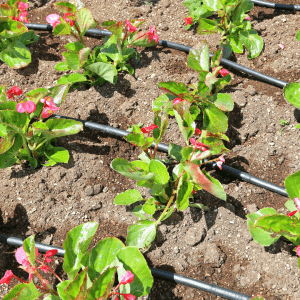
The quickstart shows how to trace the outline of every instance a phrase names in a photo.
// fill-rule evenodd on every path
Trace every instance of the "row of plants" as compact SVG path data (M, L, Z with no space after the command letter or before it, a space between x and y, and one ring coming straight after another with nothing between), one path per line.
M220 92L232 80L229 72L220 66L222 55L231 51L243 53L243 44L249 53L248 58L257 57L263 48L262 39L251 28L251 23L246 13L253 8L253 2L240 0L194 1L184 1L192 15L192 20L187 17L188 28L196 19L199 23L198 33L205 34L219 31L222 35L220 46L210 61L208 44L204 40L190 50L186 64L200 75L198 82L187 86L180 82L161 82L157 86L166 92L153 102L154 121L152 125L142 128L138 124L130 127L131 132L125 139L143 151L138 160L130 162L122 158L115 159L112 163L113 169L125 176L137 181L137 185L151 189L149 199L144 199L138 190L132 189L118 195L113 202L118 205L135 205L133 212L138 218L138 222L128 227L127 247L115 238L101 241L91 251L87 250L97 224L87 223L75 228L70 232L64 244L66 252L64 267L69 279L61 281L56 290L41 276L40 271L51 272L47 265L53 252L46 254L42 262L38 260L33 236L27 239L15 258L30 275L29 281L15 286L3 299L36 299L43 295L47 299L105 299L112 298L131 299L149 293L153 282L150 271L138 249L147 250L155 239L157 227L177 210L185 210L188 206L209 209L193 200L193 193L203 189L225 201L226 195L220 183L202 168L207 162L216 161L220 169L225 160L223 154L229 151L222 141L227 141L228 115L234 105L230 95ZM87 30L99 25L90 12L79 1L77 6L65 1L54 4L64 15L50 14L46 20L52 25L54 35L71 35L78 41L65 45L67 51L63 53L63 60L54 67L59 71L83 71L62 76L54 87L48 89L40 88L27 93L25 99L18 100L23 91L15 86L6 93L4 84L0 89L0 169L27 160L34 168L69 162L69 151L55 145L56 138L80 132L83 123L72 120L48 118L58 110L71 85L82 82L97 85L107 82L116 83L118 72L125 71L132 75L134 71L128 60L139 60L139 55L132 46L148 47L157 45L159 39L154 27L150 26L149 32L137 30L146 20L125 20L125 30L122 22L110 21L102 23L101 27L112 32L110 37L105 38L104 44L93 49L86 47L83 37ZM292 213L286 216L268 208L247 216L249 229L255 241L270 244L283 235L296 245L296 251L300 254L297 226L300 215L298 172L288 177L286 181L287 191L291 199L287 203L287 207ZM10 0L0 7L0 34L3 48L0 57L9 67L18 68L27 66L31 59L27 44L39 38L21 22L27 22L27 1ZM166 132L170 116L175 118L186 145L183 147L170 143L168 160L158 157L157 147ZM285 96L294 105L299 99L299 87L295 82L285 87ZM14 276L11 271L7 271L0 283L9 283ZM42 286L35 286L32 281L33 274L40 279ZM139 268L131 263L133 257L140 261ZM116 272L120 283L113 289ZM212 20L215 13L221 18ZM252 299L264 299L259 295Z

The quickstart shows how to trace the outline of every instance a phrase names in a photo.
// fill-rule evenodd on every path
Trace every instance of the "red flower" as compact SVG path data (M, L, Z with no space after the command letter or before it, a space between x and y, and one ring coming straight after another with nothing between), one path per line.
M186 17L184 18L185 24L186 25L191 25L193 23L193 19L190 15L190 17Z
M229 71L225 69L221 69L219 72L222 77L227 76L225 75L229 74Z
M297 210L294 211L289 213L290 214L286 215L290 217L296 214L297 212Z
M35 103L29 100L28 101L19 103L16 106L16 108L17 112L22 113L26 112L28 113L32 113L36 110L36 106Z
M196 128L195 131L195 135L201 135L201 133L202 133L200 129Z
M153 130L159 127L154 124L153 124L149 126L144 128L141 128L141 130L144 134L148 133L148 134Z
M18 10L22 11L22 12L26 11L29 7L29 5L28 4L23 2L19 2L18 5Z
M123 296L125 300L134 300L137 298L133 295L128 293L129 294L119 294Z
M200 151L204 151L203 152L208 150L209 149L206 149L210 147L206 145L205 144L198 141L197 142L195 138L190 138L190 141L192 145L196 148L202 150Z
M44 257L50 257L56 255L58 251L57 249L50 249L52 250L48 250L43 256Z
M28 24L29 24L29 22L27 18L27 14L29 14L25 11L24 11L20 13L19 17L12 17L12 19L17 21L24 22Z
M21 89L16 86L15 86L11 88L7 93L9 99L13 98L14 100L14 96L20 95L24 92Z
M126 271L125 275L122 275L120 279L120 284L123 285L130 283L129 284L134 280L134 274L130 271Z
M147 32L148 36L148 43L152 42L150 41L154 39L157 44L159 42L159 38L157 34L157 32L154 26L150 26L150 29L148 33Z
M133 33L137 31L137 28L132 25L131 22L126 19L125 22L127 26L127 30L131 33Z
M5 274L0 281L0 284L9 284L14 276L14 275L11 270L7 270Z
M69 22L71 27L74 25L74 21L66 17L74 15L70 13L66 13L65 15L64 13L63 19L67 22Z
M182 100L184 99L179 98L175 98L173 101L173 106L185 100Z

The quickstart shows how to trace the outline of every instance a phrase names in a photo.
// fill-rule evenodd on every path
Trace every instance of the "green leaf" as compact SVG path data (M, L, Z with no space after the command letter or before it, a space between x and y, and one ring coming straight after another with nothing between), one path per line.
M0 103L5 102L7 101L5 89L5 85L1 86L0 87Z
M155 203L155 199L153 198L149 198L151 199L148 199L146 203L143 205L143 209L145 213L149 215L153 215L155 212L156 208Z
M296 35L296 38L299 42L300 40L300 31L299 29Z
M300 109L300 84L297 82L287 84L284 88L284 95L287 101L296 107Z
M126 191L117 195L115 199L114 200L114 204L121 205L129 205L135 203L135 202L143 200L143 198L138 190L132 189L130 189Z
M4 296L3 300L12 300L10 299L19 300L32 300L37 299L42 295L35 286L32 280L30 283L26 284L24 283L16 285L13 289L11 289L9 293L5 296Z
M25 113L20 113L16 111L8 110L3 110L1 111L0 112L0 117L2 122L11 126L17 131L20 132L23 127L28 124L29 120L28 115ZM9 103L10 102L6 102L7 106ZM4 103L2 103L2 106L4 106Z
M142 221L137 221L135 224L128 227L128 232L127 236L126 243L129 246L134 246L139 248L143 248L148 247L155 238L157 225L155 221L141 220Z
M179 188L176 200L176 205L177 209L182 210L186 209L189 205L189 198L193 190L193 185L190 181L184 180L180 186L180 188Z
M202 138L202 142L207 145L209 146L210 155L216 155L221 154L227 152L228 152L228 150L224 145L223 141L218 137L205 137L207 138Z
M138 297L149 294L153 284L153 278L150 270L145 259L138 249L134 247L127 247L121 249L117 254L117 258L123 265L124 269L131 271L134 275L134 279L130 286L130 293ZM149 221L140 221L143 222L151 222Z
M85 269L82 270L82 271L77 274L76 275L74 279L72 280L64 291L69 298L70 299L74 300L79 299L84 299L82 296L86 295L86 291L87 273L86 275L87 270Z
M71 280L67 280L60 282L57 286L57 290L59 295L62 300L70 300L70 299L66 293L64 292L65 290L71 282Z
M265 299L262 295L258 294L260 295L255 296L249 300L265 300Z
M18 41L14 41L9 44L8 45L5 49L1 51L0 55L0 59L4 62L10 67L16 69L20 69L26 67L31 61L31 56L30 52L24 44Z
M206 18L202 18L198 21L199 25L197 31L198 34L203 35L209 34L213 34L218 32L218 29L217 24L215 20L205 19Z
M158 111L160 111L164 108L169 108L167 109L169 113L173 110L173 101L176 97L176 96L168 94L165 94L160 96L153 102L152 109L154 113Z
M47 166L51 166L56 164L57 163L68 163L69 159L69 151L62 147L53 147L50 151L46 151L45 154L48 159L48 163L42 165Z
M234 107L234 102L232 99L230 94L216 93L218 94L213 94L213 95L210 99L216 107L217 107L222 111L232 111Z
M186 162L182 163L184 169L191 177L193 182L199 186L199 187L204 189L213 195L223 200L226 200L226 194L222 188L216 183L215 183L209 179L212 179L207 177L208 174L205 175L198 165L189 162Z
M96 222L89 222L91 223L86 223L78 226L71 230L67 235L67 237L63 245L65 251L63 267L64 271L68 274L69 279L74 279L78 271L80 270L81 266L80 262L82 257L86 251L97 229L98 225Z
M68 66L66 62L61 62L55 65L55 69L60 72L67 71L71 70L71 67Z
M137 32L133 37L132 46L139 47L149 47L154 46L158 44L154 39L150 40L150 44L148 41L148 35L146 31L139 31L141 32Z
M257 32L253 30L251 31L242 31L239 36L241 41L245 46L249 53L248 58L248 59L252 59L258 57L261 52L263 48L263 39L256 33Z
M231 46L232 50L236 53L243 53L244 47L243 49L243 45L239 37L240 36L234 35L236 34L232 34L227 36L227 44Z
M293 199L297 197L300 198L300 171L297 172L289 176L285 179L285 184L286 190L290 199Z
M71 26L67 23L66 23L63 21L64 22L60 23L54 27L53 32L54 36L61 35L70 35L72 31L71 28ZM61 19L62 21L62 18Z
M97 62L86 66L86 69L91 71L95 73L102 78L109 82L113 84L115 84L117 80L117 72L116 67L109 63L99 62Z
M182 155L181 153L182 147L178 145L171 143L170 142L168 152L169 156L175 160L177 160L179 163L182 159Z
M90 282L93 282L101 273L105 271L106 268L112 264L116 257L116 255L120 249L126 246L118 239L114 237L110 237L99 241L97 245L90 250L86 252L82 258L81 262L84 267L88 267L88 275Z
M14 143L12 147L10 147L7 151L0 155L0 169L3 169L12 165L17 161L16 155L17 155L19 151L23 144L23 140L21 136L18 133L15 137Z
M163 185L169 182L169 175L168 171L166 167L161 161L154 159L150 162L149 166L149 170L150 172L155 174L154 181L159 184Z
M95 21L92 15L91 11L85 8L83 8L77 11L76 11L75 15L80 31L80 36L83 36L89 28L90 29L96 27L98 24L99 23Z
M2 139L0 142L0 154L4 153L5 152L10 148L12 147L14 141L15 133L13 132L7 132L7 129L5 125L0 123L0 138L2 135Z
M77 71L80 67L79 57L78 54L70 52L64 52L63 55L65 57L65 61L68 66L75 71Z
M24 240L23 245L25 253L26 251L26 256L31 265L35 266L35 242L34 235L31 236Z
M160 82L158 85L158 87L168 93L172 94L181 98L185 98L185 95L190 93L189 92L184 83L179 83L172 81L170 82Z
M227 131L228 125L228 119L226 115L214 105L208 102L207 102L202 106L204 116L204 120L203 125L204 129L208 131L213 133L220 132L224 133Z
M75 73L68 75L64 75L58 79L57 84L62 85L66 85L73 84L77 82L84 82L88 81L86 77L79 73Z
M207 8L208 6L211 10L215 11L219 11L217 10L222 9L222 4L220 0L203 0L203 3Z
M112 168L116 171L123 175L132 179L140 181L143 180L149 180L155 177L156 176L154 173L150 173L146 171L141 170L137 168L131 164L125 159L121 158L117 158L113 160L112 164Z
M72 4L68 2L58 2L60 3L55 3L54 6L59 9L62 13L66 14L67 13L73 13L71 14L75 13L76 9L76 7Z
M50 295L46 297L45 296L44 300L61 300L61 298L55 295Z
M29 100L33 102L37 105L40 101L43 98L49 94L49 90L44 88L39 88L34 90L33 90L27 93L26 96L27 100Z
M118 267L113 267L115 268L109 268L94 281L93 284L88 290L86 294L84 299L88 300L103 299L107 299L113 287L115 279L115 275L117 268ZM109 248L108 251L112 251Z
M272 208L264 208L259 211L251 214L246 215L247 219L248 228L250 232L250 233L253 237L254 241L264 246L269 246L274 243L280 238L278 237L272 237L272 234L267 232L263 228L257 227L254 226L256 220L264 216L276 214L276 210Z
M187 66L192 68L193 69L198 72L205 71L209 72L209 50L208 43L205 41L201 41L203 42L199 43L191 49L189 53L188 58Z

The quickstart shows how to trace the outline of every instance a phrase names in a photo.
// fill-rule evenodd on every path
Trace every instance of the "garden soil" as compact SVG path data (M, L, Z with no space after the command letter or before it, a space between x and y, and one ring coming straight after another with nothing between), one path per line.
M281 239L273 246L263 247L255 243L247 230L246 215L264 207L274 207L278 212L287 213L284 205L287 198L228 176L220 171L210 171L223 185L227 194L227 201L221 201L203 191L195 193L195 201L207 205L210 211L204 212L195 208L189 208L182 212L177 212L160 226L155 243L145 254L150 267L169 271L251 295L260 293L268 299L300 299L300 275L293 245ZM90 221L98 221L99 227L94 242L109 236L115 236L125 241L128 227L136 220L130 207L113 205L116 194L135 187L135 183L112 170L111 163L114 158L121 157L131 161L137 159L140 151L122 139L85 128L80 134L58 139L58 144L68 149L71 157L69 163L47 168L32 169L26 164L14 166L0 171L0 228L2 234L25 238L35 233L37 241L61 247L68 231L77 225ZM226 164L283 187L286 177L300 169L299 145L300 132L295 127L300 120L300 112L284 100L282 89L259 81L245 74L229 69L233 80L225 91L231 94L235 102L234 110L230 113L228 135L231 141L226 145L231 151L225 156ZM137 49L142 56L138 63L132 62L135 72L134 76L124 73L119 74L116 86L106 82L103 86L83 87L70 91L58 114L91 121L126 130L129 125L141 122L147 126L153 123L152 103L162 92L156 85L162 81L174 81L188 83L197 82L197 73L186 66L187 54L179 51L161 47ZM230 56L230 60L287 82L300 81L300 43L295 38L300 22L299 13L255 7L250 15L254 29L262 36L265 44L262 54L252 61L247 61L247 54ZM193 46L201 39L207 39L212 53L219 41L220 35L198 36L195 27L186 32L183 19L189 13L179 0L144 1L140 0L82 0L86 7L92 10L94 16L100 23L111 19L121 21L126 19L143 18L147 20L143 27L156 26L160 39ZM74 40L65 36L55 37L49 32L38 32L40 40L29 46L33 60L29 66L20 70L11 70L5 63L0 64L1 85L6 84L6 90L16 85L26 93L35 88L53 86L63 73L57 72L53 67L60 61L65 44ZM176 299L221 299L213 295L192 288L155 278L153 289L149 295L139 298L153 300ZM0 278L8 268L26 280L28 275L19 269L14 257L15 247L0 243ZM45 24L47 14L58 12L53 7L54 1L30 0L29 22ZM164 143L183 144L175 120L171 121ZM56 258L52 265L60 275L64 277L61 258ZM16 283L14 279L9 286L4 285L0 287L1 298ZM101 39L85 38L85 42L91 47L101 43ZM280 126L280 119L288 121L290 125ZM148 190L140 189L143 196L148 197ZM284 44L284 49L279 48L278 44Z

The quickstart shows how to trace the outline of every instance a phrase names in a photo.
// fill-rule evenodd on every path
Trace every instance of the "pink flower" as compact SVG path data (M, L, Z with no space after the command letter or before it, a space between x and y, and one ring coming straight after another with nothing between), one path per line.
M288 214L286 215L290 217L296 214L297 212L297 210L296 210L292 212L291 212Z
M209 149L206 149L210 147L206 145L205 144L198 141L197 142L195 138L190 138L190 141L192 145L196 148L202 150L200 151L204 151L203 152L208 150Z
M244 21L250 21L251 20L249 16L248 16L244 18Z
M295 250L296 250L298 256L300 256L300 245L298 246L297 246Z
M26 11L29 7L29 5L28 4L23 2L19 2L18 5L18 10L22 11L22 12Z
M46 19L47 22L52 25L52 26L54 30L55 26L61 23L60 16L56 14L51 14L47 16Z
M42 112L42 118L47 118L54 113L59 109L54 102L52 105L44 107L43 111Z
M159 42L159 38L157 34L157 32L154 26L150 26L150 29L148 33L147 32L148 36L148 43L152 42L150 41L154 39L157 44Z
M225 75L229 74L229 71L225 69L221 69L219 72L222 77L227 76Z
M66 17L74 15L70 13L65 13L67 14L64 14L63 18L67 23L68 21L71 27L74 25L74 21Z
M24 246L22 246L18 248L15 254L16 259L18 263L23 265L23 266L27 267L31 264L30 263L26 255L26 253L23 247ZM36 248L35 246L35 256L37 257L39 255L38 250L37 246Z
M184 18L185 24L186 25L191 25L193 23L193 19L190 15L190 17L186 17Z
M284 49L285 48L283 44L278 44L279 48L280 47L283 51Z
M148 134L153 130L159 127L154 124L153 124L149 126L144 128L141 128L141 130L144 134L148 133Z
M195 131L195 135L201 135L201 133L202 133L200 129L196 128Z
M29 100L28 101L19 103L16 106L16 108L17 112L22 113L26 112L28 113L32 113L36 110L36 106L35 103Z
M14 275L11 270L7 270L5 274L0 281L0 284L9 284L14 276Z
M127 26L127 30L131 33L133 33L137 31L137 28L132 25L131 22L126 19L125 22Z
M15 86L11 88L7 93L9 99L13 98L14 100L14 96L20 95L24 92L21 89L16 86Z
M120 279L120 284L123 285L130 283L129 284L134 280L134 274L130 271L126 271L125 275L122 275Z
M24 11L20 13L19 17L12 17L12 19L17 21L24 22L28 24L29 24L29 22L27 18L27 14L29 14L25 11Z
M216 163L220 170L222 170L222 165L225 161L224 157L222 156L221 155L218 159L218 161Z
M175 98L173 101L173 106L185 100L182 100L184 99L179 98Z
M293 199L296 205L298 211L300 211L300 199L297 197Z

